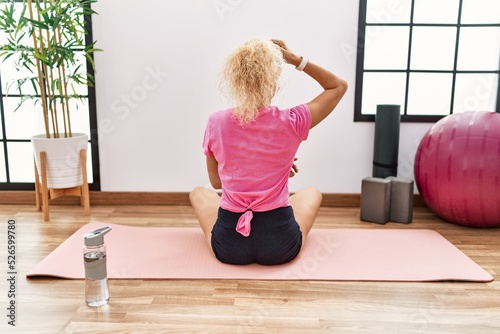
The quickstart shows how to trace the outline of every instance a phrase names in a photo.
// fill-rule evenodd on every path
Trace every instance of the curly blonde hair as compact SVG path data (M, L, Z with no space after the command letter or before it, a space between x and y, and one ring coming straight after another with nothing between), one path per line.
M248 124L254 121L258 115L258 110L269 105L271 101L279 89L279 80L281 75L283 63L283 56L281 50L273 43L269 40L258 39L254 39L237 48L226 60L222 73L222 81L221 83L233 106L233 116L242 124Z

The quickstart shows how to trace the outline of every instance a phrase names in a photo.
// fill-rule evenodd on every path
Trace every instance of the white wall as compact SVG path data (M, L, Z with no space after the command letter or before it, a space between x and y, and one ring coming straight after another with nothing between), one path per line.
M218 90L217 74L224 59L234 48L255 37L283 39L296 53L305 55L315 62L334 71L349 82L350 88L343 100L331 116L312 130L308 141L304 142L298 153L300 173L291 180L291 191L313 184L325 193L360 193L361 178L371 175L373 152L374 123L353 123L356 58L355 53L345 51L356 49L359 1L306 0L100 0L93 8L100 14L94 17L94 37L104 52L95 55L97 68L96 78L101 180L102 191L143 191L186 192L198 185L209 185L201 143L207 117L213 111L227 107ZM284 87L275 104L286 107L309 101L321 90L313 80L289 66L285 72ZM401 124L399 176L413 178L413 159L418 143L430 124Z

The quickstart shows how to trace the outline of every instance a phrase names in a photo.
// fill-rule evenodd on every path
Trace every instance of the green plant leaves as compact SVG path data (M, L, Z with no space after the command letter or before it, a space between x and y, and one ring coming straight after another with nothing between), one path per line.
M82 99L81 95L76 94L75 86L82 85L93 86L95 78L87 73L87 64L95 70L93 54L102 50L95 47L96 41L86 45L85 39L88 34L86 27L89 16L97 13L90 6L97 0L25 0L21 3L11 0L6 0L0 11L0 33L7 35L7 42L0 46L0 59L4 62L8 60L12 61L16 70L30 74L24 78L18 79L9 84L8 88L14 88L21 97L20 105L16 109L27 100L34 99L50 109L65 99ZM32 95L25 94L22 86L29 82L36 93ZM45 114L57 114L48 111L44 109ZM71 94L66 91L68 87L73 90ZM52 131L58 133L58 128ZM58 124L57 121L50 124Z

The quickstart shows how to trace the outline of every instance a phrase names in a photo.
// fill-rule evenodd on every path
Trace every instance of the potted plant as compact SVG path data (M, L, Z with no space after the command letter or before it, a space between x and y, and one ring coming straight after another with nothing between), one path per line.
M87 72L87 63L95 70L95 66L92 57L93 53L100 50L95 48L95 42L86 43L89 34L86 28L87 17L95 13L90 6L97 0L24 0L20 2L4 1L0 10L0 31L6 38L6 42L0 46L0 57L2 61L10 60L21 77L8 84L8 95L13 89L21 99L14 112L23 104L30 100L34 102L34 108L41 111L45 130L43 134L33 136L32 140L37 170L36 179L42 178L42 183L46 172L46 187L50 189L68 189L86 184L85 165L85 154L88 143L88 135L83 133L72 133L70 101L81 100L87 96L78 92L78 86L93 86L95 78Z

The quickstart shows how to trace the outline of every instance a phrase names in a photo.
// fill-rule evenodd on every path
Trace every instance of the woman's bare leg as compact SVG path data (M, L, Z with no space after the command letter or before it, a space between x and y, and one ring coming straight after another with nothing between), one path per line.
M214 191L200 186L196 188L191 192L189 196L191 204L194 209L195 214L202 229L205 235L209 247L212 251L211 242L211 233L214 225L215 225L218 213L220 202L220 196Z
M322 198L322 194L316 188L312 187L307 188L299 191L290 196L290 200L294 211L295 218L301 229L303 241L302 242L302 247L304 246L305 242L317 216L321 204Z

